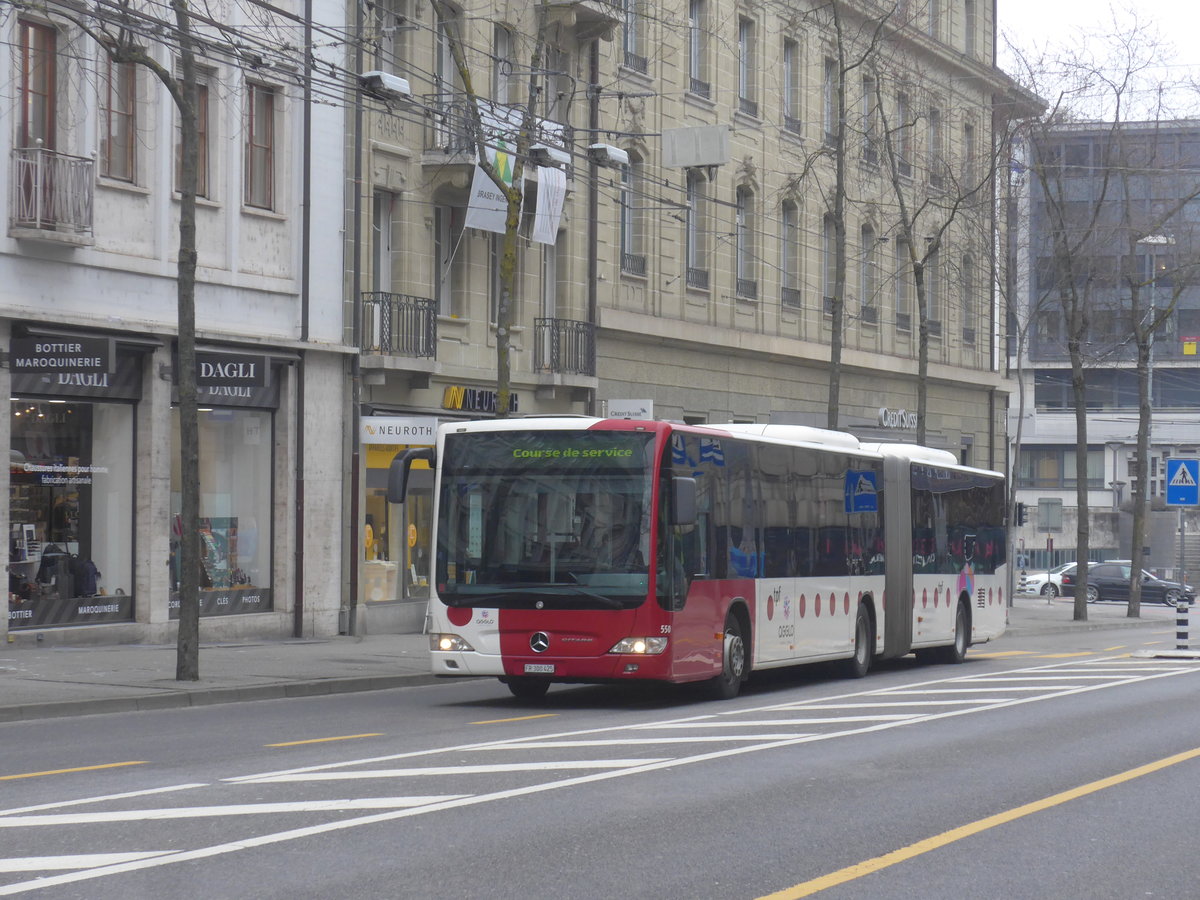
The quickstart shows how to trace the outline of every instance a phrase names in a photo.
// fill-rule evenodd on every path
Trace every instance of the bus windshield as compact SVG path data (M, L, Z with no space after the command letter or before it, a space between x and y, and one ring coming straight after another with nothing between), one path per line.
M653 436L644 432L504 431L447 434L440 466L435 581L441 601L452 606L469 606L615 609L635 606L645 600L648 587Z

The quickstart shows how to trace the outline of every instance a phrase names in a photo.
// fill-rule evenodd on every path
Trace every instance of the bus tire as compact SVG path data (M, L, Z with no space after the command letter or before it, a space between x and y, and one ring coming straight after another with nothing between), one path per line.
M734 699L739 693L741 686L748 673L747 647L742 632L741 621L731 610L727 615L722 642L722 672L708 682L708 694L711 699L722 700Z
M853 656L845 663L844 672L847 677L856 678L863 678L868 672L872 661L874 644L874 634L869 612L865 603L859 603L855 623Z
M926 651L924 655L932 662L947 664L960 664L964 662L969 644L969 616L966 603L960 600L956 609L954 638L952 643L947 646L932 648Z
M508 686L511 693L518 699L531 701L543 699L548 690L550 683L548 679L520 676L500 679Z

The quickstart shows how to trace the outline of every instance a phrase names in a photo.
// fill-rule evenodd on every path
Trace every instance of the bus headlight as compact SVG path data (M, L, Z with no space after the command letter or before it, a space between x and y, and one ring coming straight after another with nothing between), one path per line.
M655 636L657 637L631 637L623 639L611 648L610 653L621 654L656 655L663 653L667 649L668 638Z
M461 637L457 635L433 633L429 635L430 641L430 647L431 651L452 652L473 652L473 647Z

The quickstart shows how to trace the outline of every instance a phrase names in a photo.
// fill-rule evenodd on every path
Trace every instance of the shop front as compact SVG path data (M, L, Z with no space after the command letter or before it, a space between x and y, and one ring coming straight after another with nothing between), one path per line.
M197 533L191 536L198 546L200 562L200 616L225 616L273 611L273 486L275 482L275 421L280 401L280 360L230 351L197 350L199 460L200 464L199 519ZM183 539L178 405L172 406L169 618L179 618L180 547Z
M9 590L8 625L11 630L133 621L136 601L134 586L135 411L142 392L143 358L151 343L125 343L112 337L14 338L10 350Z
M412 470L405 503L391 505L387 500L388 471L395 455L409 448L434 446L438 419L432 416L364 415L360 421L360 436L365 463L364 494L364 520L362 526L362 593L374 629L410 630L423 623L425 603L429 595L429 586L433 513L433 472L425 462L418 462Z

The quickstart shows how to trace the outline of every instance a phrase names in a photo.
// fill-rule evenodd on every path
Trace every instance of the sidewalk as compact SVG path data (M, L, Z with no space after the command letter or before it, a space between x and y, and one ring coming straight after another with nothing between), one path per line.
M427 636L407 634L297 640L202 644L200 659L201 681L184 683L174 679L176 653L174 645L132 645L73 647L28 647L0 646L0 722L112 712L185 707L230 702L353 692L431 683ZM1088 622L1072 621L1072 599L1017 596L1010 610L1006 636L1017 637L1113 627L1145 627L1174 628L1175 610L1161 606L1143 604L1141 619L1127 619L1125 604L1096 604L1088 607ZM1192 625L1200 640L1200 609L1194 610Z

